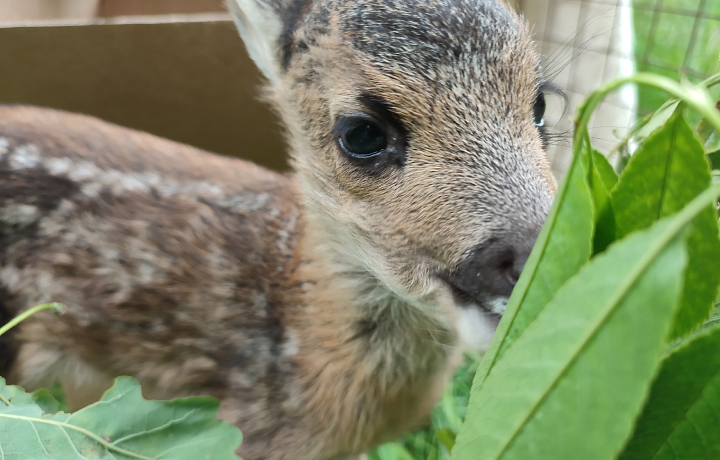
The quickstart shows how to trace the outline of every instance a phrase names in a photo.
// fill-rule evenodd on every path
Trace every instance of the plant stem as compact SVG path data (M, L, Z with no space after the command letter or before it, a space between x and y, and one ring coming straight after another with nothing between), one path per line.
M0 337L9 330L30 316L42 310L51 309L58 313L60 312L63 306L59 303L52 302L36 306L22 313L0 328Z
M604 85L593 93L589 97L579 109L576 119L575 134L573 149L574 155L579 155L582 145L582 139L593 111L608 94L629 83L641 84L661 89L684 102L689 106L701 113L716 130L720 133L720 113L712 102L707 99L707 93L702 89L682 85L666 77L647 73L640 73L632 76L614 80ZM710 79L704 83L717 84L720 80L720 75Z
M646 116L632 128L620 142L610 151L608 155L618 152L623 146L627 145L631 138L635 136L651 119L655 114L659 113L678 102L679 99L670 99L664 103L661 107L654 112ZM708 89L720 84L720 74L716 74L700 83L698 86Z

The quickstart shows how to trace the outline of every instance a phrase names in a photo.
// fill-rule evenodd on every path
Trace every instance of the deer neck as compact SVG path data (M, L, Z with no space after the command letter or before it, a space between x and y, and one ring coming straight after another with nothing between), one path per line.
M298 249L297 284L301 286L304 306L287 320L296 331L299 346L296 358L312 420L321 424L317 430L330 430L337 439L354 439L353 451L358 452L386 439L390 439L423 422L440 396L448 375L459 361L460 354L455 330L426 312L433 306L412 304L380 281L363 261L363 248L356 245L363 239L355 234L357 230L337 221L320 207L309 205L303 211L303 228ZM339 450L333 454L352 453Z

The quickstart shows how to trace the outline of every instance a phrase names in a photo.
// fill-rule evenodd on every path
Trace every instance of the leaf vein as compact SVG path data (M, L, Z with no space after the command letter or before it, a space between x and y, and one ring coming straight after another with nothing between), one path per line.
M151 429L136 433L131 434L122 438L116 440L111 444L117 445L125 441L141 436L163 430L164 429L177 423L181 423L198 410L202 408L202 407L190 410L183 416L179 418L171 420L165 424ZM146 428L148 424L146 417Z
M46 449L39 433L33 422L29 422L34 431L39 443L41 446L45 454L49 457L49 453Z
M40 419L33 417L13 415L5 413L0 413L0 418L7 418L51 425L76 431L90 438L109 449L126 456L142 460L153 460L152 458L141 455L113 445L91 432L81 427L53 420L44 419Z

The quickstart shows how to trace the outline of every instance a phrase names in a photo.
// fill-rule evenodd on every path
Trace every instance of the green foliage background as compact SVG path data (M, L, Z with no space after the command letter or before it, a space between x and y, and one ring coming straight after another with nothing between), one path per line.
M697 83L715 73L720 69L718 62L720 50L720 19L720 1L714 0L632 0L635 42L634 53L638 70L666 76L676 81L683 74L693 83ZM666 94L652 87L640 87L639 92L639 114L645 115L658 109L667 99ZM698 21L696 35L692 33L696 20ZM678 9L694 14L677 14ZM657 25L653 29L653 20L657 21Z

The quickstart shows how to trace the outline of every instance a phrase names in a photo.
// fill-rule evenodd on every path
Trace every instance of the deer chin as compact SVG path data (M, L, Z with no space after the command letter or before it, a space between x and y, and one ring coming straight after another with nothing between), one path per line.
M501 296L478 298L460 289L451 283L446 283L450 288L457 312L456 316L457 320L456 326L463 346L467 349L483 353L487 350L508 302L508 297Z
M484 308L474 304L459 306L457 313L457 322L456 326L461 340L462 346L466 349L482 353L486 352L491 342L500 320L500 315L489 311Z

